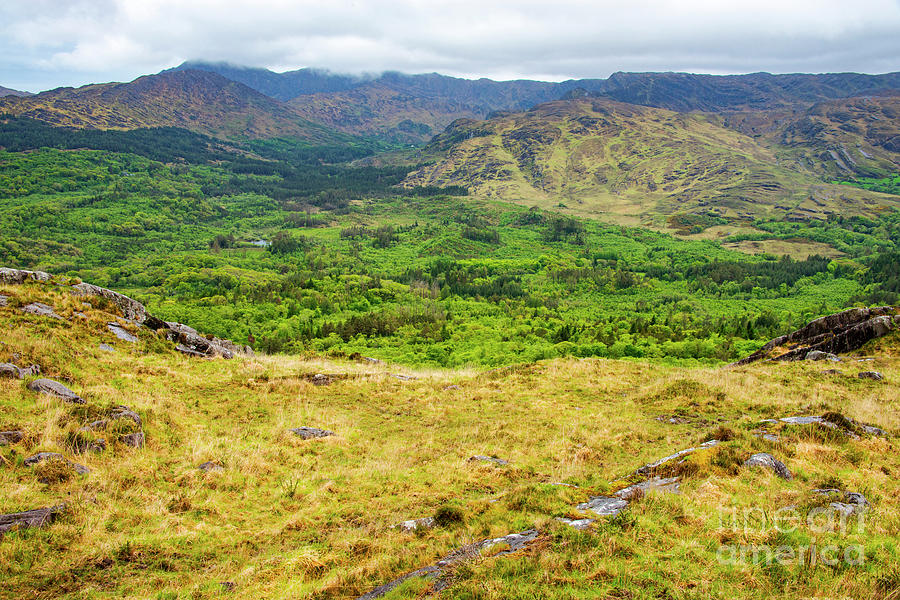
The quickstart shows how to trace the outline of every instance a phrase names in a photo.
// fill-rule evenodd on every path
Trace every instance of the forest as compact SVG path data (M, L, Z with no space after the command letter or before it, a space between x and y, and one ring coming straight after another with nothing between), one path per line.
M873 219L835 217L810 223L756 222L749 232L714 241L688 241L659 231L610 225L526 207L468 198L465 189L396 189L409 167L351 167L341 161L374 149L340 150L269 141L240 151L180 130L61 133L22 119L5 119L0 136L0 264L62 273L127 293L145 302L155 314L271 352L312 352L343 356L358 354L393 361L439 366L500 365L560 356L636 357L674 362L716 363L735 359L808 319L856 304L896 303L900 287L897 270L900 215L892 212ZM808 240L827 244L839 252L838 258L748 255L722 245L747 239ZM710 225L689 216L678 222L688 228Z

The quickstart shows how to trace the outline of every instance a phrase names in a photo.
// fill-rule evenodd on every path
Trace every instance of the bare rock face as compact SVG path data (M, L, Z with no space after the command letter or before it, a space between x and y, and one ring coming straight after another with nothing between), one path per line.
M784 463L775 458L771 454L765 453L757 453L744 462L744 466L753 467L760 467L772 470L777 476L787 480L793 479L793 476L784 464Z
M53 396L64 400L68 402L79 404L84 404L85 402L81 397L64 385L56 381L49 379L38 379L28 384L28 388L33 391Z
M38 528L51 523L61 514L66 511L66 504L60 505L26 511L22 512L0 515L0 536L7 531L20 529L33 528Z
M791 333L772 340L756 352L734 363L735 366L750 364L759 360L793 361L809 358L811 353L816 352L834 355L855 350L872 340L883 336L900 326L900 316L894 307L884 306L872 308L856 308L820 318ZM788 347L789 351L777 356L772 356L773 351L780 347ZM823 356L819 354L811 354L815 357Z

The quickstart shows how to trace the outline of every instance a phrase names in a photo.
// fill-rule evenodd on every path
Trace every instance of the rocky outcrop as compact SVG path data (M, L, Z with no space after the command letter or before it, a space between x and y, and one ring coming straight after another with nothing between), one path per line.
M64 385L54 380L42 378L33 381L26 386L31 390L40 393L53 396L64 400L67 402L84 405L85 401L73 391Z
M136 325L162 332L166 338L176 344L176 349L190 356L231 358L238 354L254 354L250 346L243 346L226 339L201 335L194 329L181 323L165 321L151 315L143 304L118 292L87 283L80 283L69 286L75 296L90 296L102 298L116 306L124 318ZM52 278L49 273L5 268L0 268L0 284L22 284L30 282L48 282ZM49 306L38 303L33 303L21 309L27 312L62 319ZM130 342L136 342L137 338L116 323L108 323L109 330L119 339Z
M23 284L30 281L39 282L46 282L51 279L51 275L45 272L24 270L5 268L0 268L0 284Z
M761 360L793 361L808 358L810 354L816 352L838 354L855 350L872 340L883 336L900 326L900 316L894 307L884 306L873 308L856 308L820 318L791 333L772 340L756 352L734 363L733 366L744 365ZM776 354L780 348L788 348L784 353Z
M66 511L66 504L8 514L0 514L0 536L6 532L13 530L31 528L38 528L51 523L61 514Z

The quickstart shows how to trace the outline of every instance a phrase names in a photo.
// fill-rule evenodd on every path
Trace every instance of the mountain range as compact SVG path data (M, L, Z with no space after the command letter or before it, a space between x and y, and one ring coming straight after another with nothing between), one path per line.
M630 223L666 220L673 214L685 212L741 221L762 217L798 220L826 218L830 214L871 214L897 199L845 186L835 187L830 182L863 177L884 177L900 171L900 73L869 75L851 73L774 75L766 73L721 76L678 73L616 73L605 79L585 79L560 82L469 80L435 74L408 75L394 72L354 76L307 68L283 73L219 63L192 62L126 83L109 83L56 89L29 96L0 97L0 112L66 127L125 130L169 126L231 141L280 138L311 145L343 145L367 138L394 145L395 153L366 159L370 164L420 165L405 179L404 186L459 186L485 197L616 216Z

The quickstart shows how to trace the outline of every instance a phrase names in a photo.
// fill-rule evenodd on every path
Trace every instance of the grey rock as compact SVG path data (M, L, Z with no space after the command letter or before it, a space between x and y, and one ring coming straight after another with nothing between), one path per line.
M744 462L744 466L753 467L760 467L772 470L778 477L789 480L793 478L793 476L785 465L780 461L770 454L766 453L756 453Z
M0 514L0 535L11 530L31 528L38 528L51 523L61 514L66 511L67 505L60 505L30 510L22 512L6 514Z
M654 477L645 481L624 488L612 494L618 498L630 501L640 497L644 494L650 492L680 493L680 479L677 477L664 478L658 477Z
M109 420L132 420L138 427L142 427L142 419L136 412L124 405L119 405L109 410Z
M616 497L606 496L592 497L586 502L577 505L576 508L582 511L591 511L600 516L613 516L621 512L629 504L628 500Z
M54 380L42 378L35 380L28 384L28 388L33 391L53 396L64 400L68 402L79 404L84 404L85 402L81 397L64 385Z
M4 307L8 306L8 303L9 297L5 295L0 294L0 307Z
M294 428L290 429L291 432L305 440L330 436L335 435L333 431L317 428L304 426L302 427Z
M198 465L197 468L202 471L209 472L213 472L224 471L224 467L220 463L213 461L208 461Z
M883 336L898 326L893 320L895 309L889 306L870 308L856 308L820 318L789 334L773 339L756 352L732 364L734 366L746 365L759 360L790 361L804 359L812 350L835 354L839 354L856 350L869 341ZM789 345L794 348L774 358L771 353L777 348Z
M721 443L717 440L710 440L696 447L685 449L638 468L634 473L637 475L650 475L658 468L665 464L693 453L700 450L713 447Z
M588 518L582 519L572 519L561 517L557 517L556 520L572 527L578 530L583 530L588 528L592 524L597 520Z
M23 431L0 431L0 446L5 445L13 444L17 443L23 439L24 435Z
M833 362L841 362L840 358L834 354L817 350L812 350L807 353L804 359L810 361L814 361L827 360Z
M423 518L415 519L404 521L393 526L392 528L397 529L405 533L412 533L419 529L430 529L436 526L436 523L433 517L425 517Z
M442 388L445 391L453 390L457 390L461 389L459 385L449 385Z
M134 343L138 341L138 338L132 334L116 323L111 322L107 324L107 328L119 339L127 342Z
M194 349L183 344L178 344L175 346L175 350L184 354L191 356L203 358L208 358L208 355L200 351Z
M51 460L57 460L65 463L76 472L79 474L86 474L90 472L90 469L83 465L70 461L61 454L53 452L41 452L24 459L23 464L30 467L34 466L41 462Z
M102 342L99 346L100 349L104 351L111 352L115 352L115 348L107 344L103 343Z
M92 296L105 298L110 301L118 307L124 317L137 323L142 324L150 317L144 305L120 293L101 287L86 283L81 283L71 286L72 293L77 296Z
M38 302L34 302L21 307L20 311L27 313L62 320L61 316L55 313L54 308L46 304Z
M418 379L416 378L418 377L401 374L390 374L390 376L399 380L404 381L410 381Z
M537 539L539 532L533 529L497 538L487 539L458 548L435 563L405 574L359 597L358 600L372 600L382 597L409 579L415 577L422 577L434 580L432 588L433 592L440 592L450 584L445 575L452 574L452 566L480 557L484 551L501 544L509 545L508 548L494 554L495 558L506 555L522 550Z
M39 271L33 271L5 268L0 268L0 284L23 284L30 281L41 282L45 282L49 281L51 277L48 273Z
M474 455L468 459L468 462L473 462L477 461L484 462L488 462L496 464L502 466L508 465L510 463L506 460L496 457L481 455Z
M0 363L0 378L22 379L19 367L16 366L10 363Z
M143 431L132 433L124 435L120 438L122 442L127 446L135 448L142 448L145 444L145 435Z
M884 379L884 375L879 372L875 371L866 371L858 373L858 378L863 379L869 379L877 381L880 381Z

